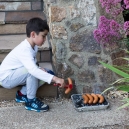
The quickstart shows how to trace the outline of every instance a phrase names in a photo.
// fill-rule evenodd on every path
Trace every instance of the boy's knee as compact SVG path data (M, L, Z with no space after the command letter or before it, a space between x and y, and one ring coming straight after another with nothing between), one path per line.
M23 68L22 71L23 74L28 74L29 73L27 69L25 68Z

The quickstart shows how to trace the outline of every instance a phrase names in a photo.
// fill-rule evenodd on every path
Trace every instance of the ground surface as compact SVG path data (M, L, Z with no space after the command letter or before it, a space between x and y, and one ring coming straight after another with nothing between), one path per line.
M0 129L129 129L129 112L128 108L119 110L115 110L122 104L118 99L112 99L108 100L110 104L109 108L105 110L94 111L84 112L77 112L74 108L72 101L67 99L57 100L53 98L45 98L44 101L50 106L50 110L47 112L42 112L40 113L32 111L25 110L24 105L22 104L16 104L14 100L8 101L1 101L0 104Z

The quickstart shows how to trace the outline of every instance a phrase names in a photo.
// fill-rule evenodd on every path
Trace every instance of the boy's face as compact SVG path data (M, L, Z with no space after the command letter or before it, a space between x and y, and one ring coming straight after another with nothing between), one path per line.
M48 33L48 31L46 30L42 31L44 32L39 32L38 36L35 32L34 34L33 41L35 44L35 45L40 46L42 46L44 43L46 39L46 37Z

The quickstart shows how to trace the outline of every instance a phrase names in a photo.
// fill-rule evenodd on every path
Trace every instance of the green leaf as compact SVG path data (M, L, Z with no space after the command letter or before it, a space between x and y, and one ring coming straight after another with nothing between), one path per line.
M118 90L129 92L129 85L120 85L122 86L118 86L117 89Z
M129 103L127 103L118 108L116 109L118 110L126 107L129 106Z
M129 61L129 58L122 58L124 59L128 61Z
M101 61L99 61L102 65L116 73L121 76L127 78L125 77L129 77L129 74L126 73L116 68L111 65L105 63Z
M126 98L122 100L120 101L124 101L129 102L129 98Z
M129 53L129 51L127 50L124 51L127 53Z
M110 85L112 85L122 83L122 82L127 83L129 82L129 78L128 77L126 78L122 78L117 80Z
M114 87L110 87L108 88L101 93L102 94L103 94L109 90L114 89Z

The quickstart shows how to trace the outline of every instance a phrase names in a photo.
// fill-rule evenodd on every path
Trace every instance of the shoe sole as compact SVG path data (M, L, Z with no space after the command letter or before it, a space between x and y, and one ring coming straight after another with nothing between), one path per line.
M31 111L41 112L45 112L49 110L50 109L44 110L38 110L28 107L25 106L25 109Z
M15 101L18 103L24 103L26 102L15 98Z

